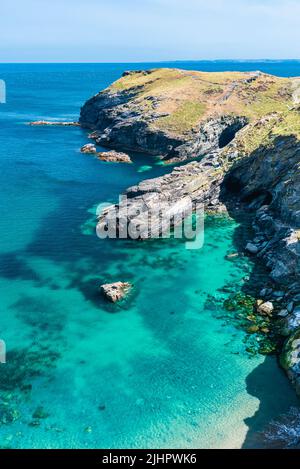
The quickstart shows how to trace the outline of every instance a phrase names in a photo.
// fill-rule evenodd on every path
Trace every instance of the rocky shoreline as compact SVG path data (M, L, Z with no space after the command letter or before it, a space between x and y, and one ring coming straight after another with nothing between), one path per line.
M65 126L67 127L72 126L76 126L76 127L80 126L80 123L79 122L71 121L54 121L38 120L40 121L35 121L29 122L29 125L32 126Z
M240 219L242 213L252 220L252 236L243 247L244 252L266 267L268 273L256 287L256 304L252 307L254 315L264 315L271 319L272 327L276 328L283 344L279 360L300 396L300 141L300 110L295 89L299 87L299 79L283 79L259 73L205 74L167 69L127 73L112 86L90 99L81 109L80 124L94 131L90 136L99 144L114 148L141 150L161 157L166 162L179 162L199 156L203 159L174 168L172 172L155 179L146 180L127 190L126 207L129 213L128 222L136 221L141 225L147 226L148 209L159 205L167 206L176 213L177 208L181 210L186 201L203 204L206 211L213 212L227 211L234 219ZM103 212L98 225L104 229L115 214L115 205ZM180 99L173 93L177 86L181 91ZM137 219L136 208L140 211ZM144 230L144 238L149 234Z

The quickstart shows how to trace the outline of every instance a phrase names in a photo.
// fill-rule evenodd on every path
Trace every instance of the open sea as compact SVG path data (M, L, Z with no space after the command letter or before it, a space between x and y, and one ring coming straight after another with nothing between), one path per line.
M7 364L0 364L0 447L6 448L235 448L251 446L254 435L279 416L299 407L299 402L287 379L278 366L275 357L251 356L245 350L245 333L229 321L221 305L228 295L224 285L239 289L253 267L247 258L227 261L225 255L235 250L234 237L238 224L227 219L208 217L205 227L205 241L202 250L186 250L183 240L154 240L142 243L124 240L100 240L95 233L96 208L99 203L116 201L123 190L143 179L157 176L170 169L158 165L154 157L138 154L132 154L133 165L106 163L79 152L81 146L88 142L87 131L76 127L29 127L27 122L37 120L78 120L81 105L91 96L118 78L124 70L159 67L175 67L207 71L240 70L259 70L282 76L300 75L300 61L244 62L217 61L131 64L0 64L0 79L6 80L7 104L0 104L0 337L7 344ZM135 292L123 306L108 304L99 293L99 284L120 280L134 282Z

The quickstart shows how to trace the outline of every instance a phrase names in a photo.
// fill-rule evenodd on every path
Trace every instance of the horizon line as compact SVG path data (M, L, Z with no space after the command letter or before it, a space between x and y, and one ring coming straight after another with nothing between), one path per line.
M0 65L17 64L76 64L135 64L158 63L166 63L173 62L171 63L202 62L244 62L248 63L255 62L257 63L262 62L300 62L300 58L286 58L270 59L266 58L248 59L247 58L235 59L225 58L227 59L179 59L157 60L130 61L96 61L98 62L90 61L81 61L77 62L71 61L23 61L17 61L1 62L0 60Z

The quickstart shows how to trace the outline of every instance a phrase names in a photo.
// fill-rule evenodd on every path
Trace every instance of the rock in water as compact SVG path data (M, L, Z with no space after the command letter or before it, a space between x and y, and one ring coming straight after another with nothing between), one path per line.
M98 158L102 160L103 161L109 162L124 163L132 163L130 156L123 152L118 152L113 150L105 152L101 152L97 154Z
M97 151L96 146L94 144L90 143L88 143L81 147L80 151L83 153L90 153L95 154Z
M113 283L101 285L100 289L101 291L108 300L114 303L123 299L128 294L132 287L132 284L128 282L119 282L121 281Z
M257 311L261 314L271 316L274 309L273 303L269 301L267 302L260 303L259 299L258 302Z

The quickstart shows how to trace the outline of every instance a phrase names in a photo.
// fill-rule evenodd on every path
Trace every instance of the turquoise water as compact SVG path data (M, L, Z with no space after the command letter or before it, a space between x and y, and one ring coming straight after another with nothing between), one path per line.
M293 391L273 358L251 357L245 352L244 333L227 321L220 305L228 294L223 289L224 285L238 291L252 267L245 259L224 260L225 255L234 250L233 235L237 226L235 222L223 219L206 219L204 248L188 251L181 240L162 240L139 243L117 240L99 240L95 233L95 207L101 202L116 201L120 192L142 179L160 175L165 170L150 156L132 154L134 165L107 164L79 152L79 148L88 141L86 132L78 128L30 127L25 122L41 119L77 120L80 106L87 98L114 80L126 69L155 66L159 64L104 64L0 65L0 76L7 84L7 104L0 106L0 235L0 338L6 341L8 363L0 365L0 446L13 448L116 447L156 447L211 448L248 446L251 436L283 412L298 404ZM163 65L206 70L263 70L284 75L300 75L300 63L191 63ZM122 306L107 304L98 293L100 283L117 280L132 281L135 286L134 295Z

